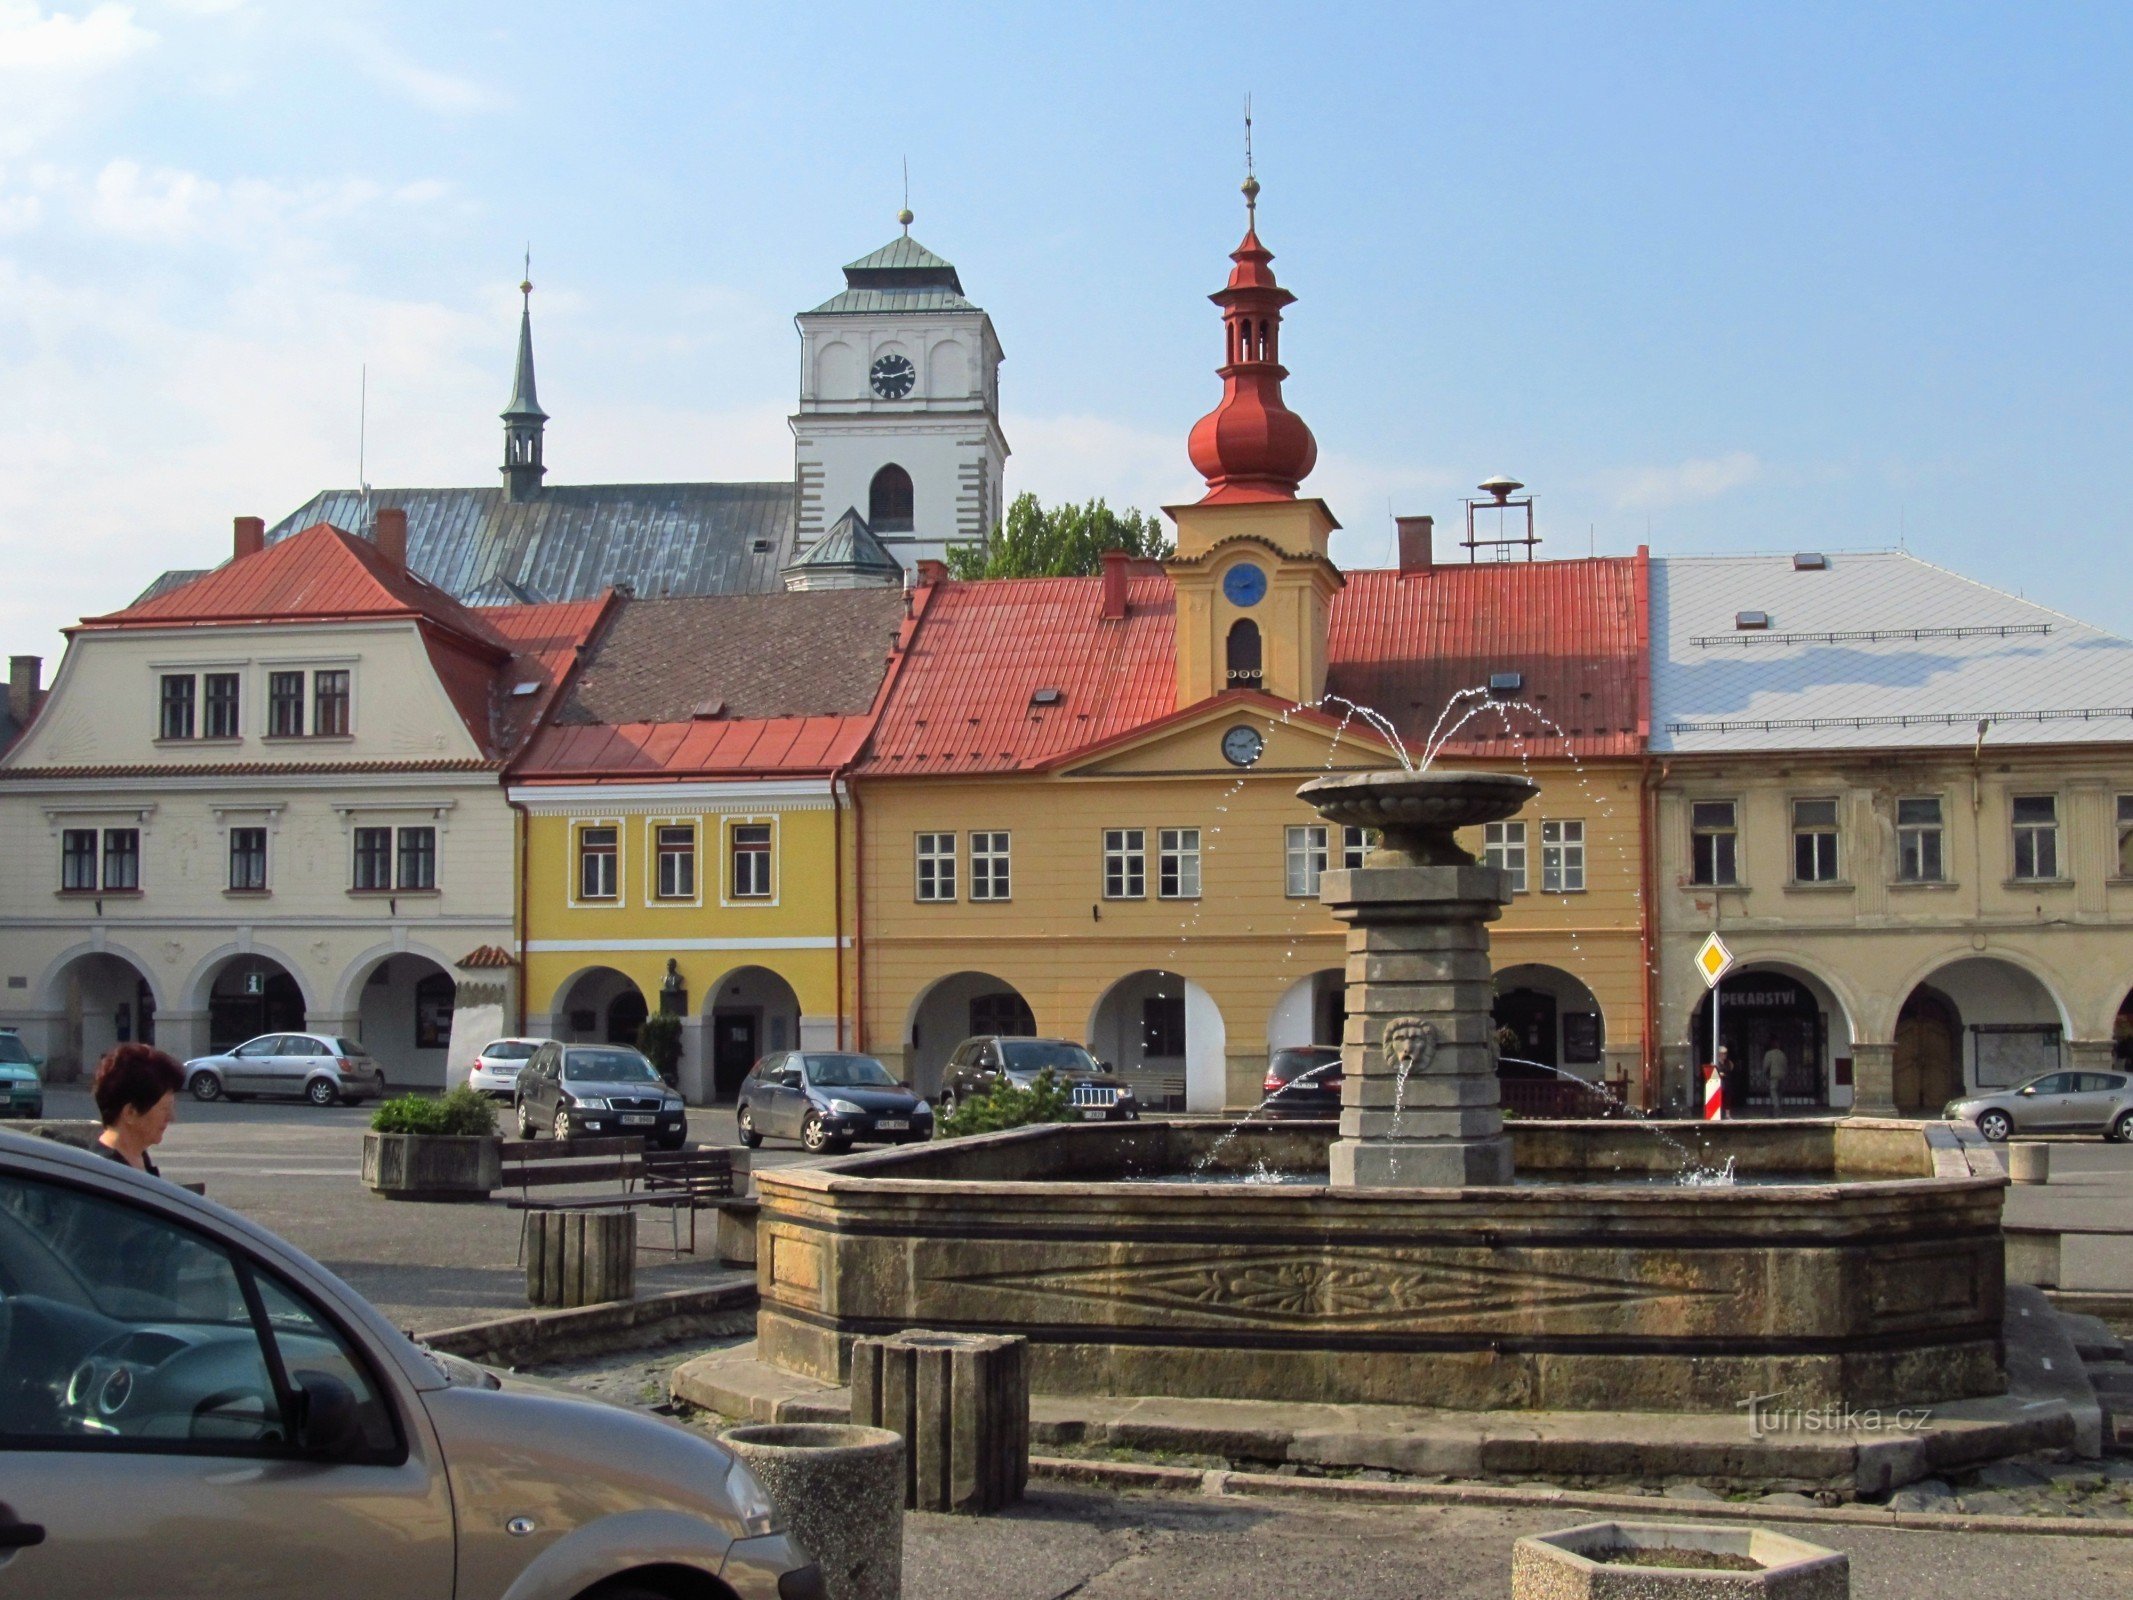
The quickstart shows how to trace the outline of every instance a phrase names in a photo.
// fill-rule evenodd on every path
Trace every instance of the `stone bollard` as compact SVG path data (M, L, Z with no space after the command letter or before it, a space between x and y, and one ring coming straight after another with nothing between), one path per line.
M533 1211L526 1213L526 1292L528 1304L535 1307L573 1307L634 1298L635 1213L629 1210Z
M900 1600L906 1443L897 1434L879 1428L830 1424L768 1424L730 1428L720 1436L757 1477L784 1519L784 1526L822 1570L826 1600Z
M1021 1499L1027 1482L1029 1451L1029 1377L1027 1341L1023 1337L908 1330L892 1336L854 1340L851 1372L853 1422L894 1431L908 1441L904 1505L919 1510L984 1514Z
M2044 1185L2049 1183L2050 1161L2050 1146L2041 1142L2010 1142L2006 1147L2008 1177L2013 1184Z

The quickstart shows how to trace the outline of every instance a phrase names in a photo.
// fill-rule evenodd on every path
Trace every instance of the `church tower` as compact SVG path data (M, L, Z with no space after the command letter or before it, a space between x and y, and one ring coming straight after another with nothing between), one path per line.
M527 276L521 284L522 310L513 392L501 417L505 425L505 457L502 469L505 498L513 504L537 499L545 473L543 444L546 415L537 401L530 324L530 257Z
M1009 451L998 420L998 370L1003 355L989 315L965 297L956 268L911 238L909 209L898 213L904 232L880 249L845 267L845 291L797 318L803 345L799 409L792 417L797 482L796 551L801 558L850 510L909 573L921 559L945 560L949 549L983 544L1002 515L1004 463Z
M1296 297L1274 280L1270 253L1256 236L1257 179L1248 175L1243 186L1249 219L1226 286L1210 297L1222 310L1225 344L1222 399L1191 431L1187 451L1208 492L1195 504L1165 508L1177 525L1177 552L1168 566L1177 594L1178 704L1185 707L1227 690L1251 687L1292 702L1310 703L1324 694L1329 606L1344 580L1329 556L1329 536L1339 525L1322 499L1298 497L1299 484L1315 464L1316 444L1308 426L1284 403L1279 349L1282 312Z

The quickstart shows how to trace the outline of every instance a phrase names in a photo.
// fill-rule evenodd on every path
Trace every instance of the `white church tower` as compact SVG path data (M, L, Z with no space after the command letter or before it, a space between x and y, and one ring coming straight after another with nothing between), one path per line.
M796 319L803 339L800 404L793 418L797 486L796 553L803 557L848 510L856 511L874 537L910 572L921 559L945 560L949 548L984 543L1001 515L1006 442L998 421L998 370L1003 354L988 314L965 298L955 267L909 237L912 213L904 210L902 236L845 268L846 290Z

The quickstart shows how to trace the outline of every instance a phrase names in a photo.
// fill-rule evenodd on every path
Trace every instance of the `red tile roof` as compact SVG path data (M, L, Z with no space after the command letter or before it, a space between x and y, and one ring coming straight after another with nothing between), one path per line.
M525 760L514 771L514 779L534 783L618 779L772 778L827 774L852 758L866 738L870 716L825 716L740 719L710 718L688 722L551 726L542 730Z
M512 968L516 963L516 958L511 951L495 945L481 945L460 958L456 965L465 970L488 970Z

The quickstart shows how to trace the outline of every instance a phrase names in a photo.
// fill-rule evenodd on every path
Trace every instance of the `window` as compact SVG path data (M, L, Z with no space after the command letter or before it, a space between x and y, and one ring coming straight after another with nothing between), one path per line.
M99 835L96 829L64 829L62 836L62 890L76 892L94 891L99 887L98 868Z
M1485 823L1482 864L1503 870L1508 875L1510 891L1521 894L1527 890L1527 841L1526 826L1523 821Z
M873 478L870 486L868 524L875 533L913 531L915 506L913 483L906 469L892 463L881 468Z
M1581 819L1543 820L1541 828L1543 892L1551 893L1580 893L1586 888L1584 824Z
M1183 1057L1186 1053L1185 1000L1181 994L1172 996L1160 995L1144 998L1142 1009L1142 1059Z
M359 827L354 830L354 858L353 889L360 891L386 891L392 888L392 829L388 827Z
M956 868L957 854L955 833L949 832L924 832L916 835L916 898L923 902L948 902L957 899Z
M1159 897L1167 899L1197 899L1201 893L1201 834L1198 828L1166 828L1159 831Z
M768 899L772 896L771 858L772 854L772 829L769 823L734 824L731 829L732 895L735 899L752 898Z
M1261 635L1256 623L1248 619L1238 619L1230 628L1226 643L1226 674L1228 688L1260 688L1263 684L1263 656Z
M1319 891L1321 877L1327 866L1328 830L1325 825L1289 825L1285 832L1285 893L1292 897L1315 897Z
M164 675L161 679L159 738L167 740L189 739L194 736L195 720L195 679L189 675Z
M1010 898L1010 834L1004 831L972 832L970 838L971 900L1006 900Z
M969 1032L973 1035L1033 1036L1036 1031L1034 1016L1027 1002L1019 993L1007 991L974 996L969 1004Z
M696 892L696 828L688 824L662 824L655 828L656 872L656 895L663 899L692 899Z
M267 888L266 865L267 830L262 827L232 828L229 832L229 862L228 889L239 892L261 892Z
M582 827L578 835L579 897L585 900L617 899L618 883L619 829L612 825Z
M212 673L205 676L204 717L204 736L211 739L230 739L238 737L240 732L239 704L240 698L240 677L234 673Z
M1104 897L1110 899L1139 899L1145 897L1145 829L1107 829L1104 834Z
M2123 877L2133 877L2133 795L2120 795L2116 799L2118 876Z
M1901 797L1897 802L1898 880L1902 882L1926 883L1942 881L1944 876L1942 802L1939 796Z
M137 829L105 829L103 833L103 888L107 891L133 891L139 888L139 833Z
M401 891L432 891L436 885L436 829L430 826L402 827L398 831L397 866L397 888Z
M303 710L304 674L299 671L277 671L269 674L269 719L268 732L270 737L300 737L303 733Z
M314 736L340 736L349 733L349 697L350 674L347 670L317 671L313 675L314 700L313 731Z
M1737 839L1735 802L1725 800L1696 802L1691 805L1692 851L1692 883L1699 885L1732 885L1737 883Z
M1368 853L1377 843L1376 830L1350 825L1343 828L1343 867L1352 870L1361 868Z
M1791 802L1794 850L1793 878L1796 883L1826 883L1838 880L1838 802L1834 799L1799 799Z
M2016 796L2012 803L2014 861L2014 877L2018 879L2046 880L2058 878L2057 849L2056 796Z

